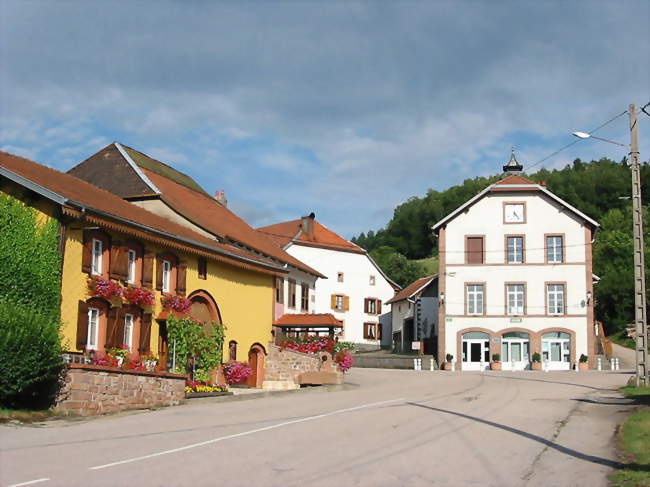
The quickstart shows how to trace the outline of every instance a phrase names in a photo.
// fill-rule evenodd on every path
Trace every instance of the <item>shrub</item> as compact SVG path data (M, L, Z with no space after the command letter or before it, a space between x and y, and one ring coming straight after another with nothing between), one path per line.
M353 361L351 353L347 350L341 350L335 355L334 359L337 364L340 371L344 373L352 367Z
M233 361L223 364L223 370L226 381L229 384L237 384L245 382L252 374L252 370L247 364L240 362Z
M501 361L500 360L500 354L496 353L492 355L492 361L497 362Z
M584 354L581 354L579 360L580 363L586 363L588 360L588 356Z
M59 313L41 311L37 311L8 299L0 299L0 373L0 403L4 408L47 409L53 405L64 382L65 372L65 365L62 358Z
M449 353L447 353L445 359L446 357L446 362L451 362L453 359L453 355Z
M538 363L542 362L541 361L541 357L540 353L536 352L532 354L532 361Z

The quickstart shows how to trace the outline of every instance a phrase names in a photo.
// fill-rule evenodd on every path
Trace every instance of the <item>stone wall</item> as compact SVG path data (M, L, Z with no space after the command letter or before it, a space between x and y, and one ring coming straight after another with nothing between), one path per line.
M185 376L161 372L133 371L100 366L77 364L69 364L65 386L55 410L67 414L75 414L86 416L115 412L128 409L138 409L154 407L176 405L182 402L184 398Z
M343 374L337 370L336 365L332 360L331 355L323 352L318 355L306 354L286 349L282 349L275 345L269 344L266 360L265 380L263 384L263 389L292 389L299 388L301 384L343 384Z

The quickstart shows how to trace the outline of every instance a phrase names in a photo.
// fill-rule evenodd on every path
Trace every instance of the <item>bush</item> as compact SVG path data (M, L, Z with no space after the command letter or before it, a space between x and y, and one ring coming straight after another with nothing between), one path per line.
M584 354L581 354L579 358L579 362L581 363L585 363L588 362L588 356Z
M492 355L492 361L497 362L501 361L500 360L500 354L496 353Z
M534 352L532 356L532 361L536 363L540 363L541 361L541 356L538 352Z
M245 382L252 374L252 369L246 364L242 362L238 362L230 362L223 364L223 370L226 381L229 384L237 384Z
M453 355L449 353L445 356L446 362L451 362L453 359Z
M7 408L46 409L53 405L64 383L65 367L62 356L60 329L60 324L57 313L36 311L26 306L7 299L0 299L0 373L0 405Z

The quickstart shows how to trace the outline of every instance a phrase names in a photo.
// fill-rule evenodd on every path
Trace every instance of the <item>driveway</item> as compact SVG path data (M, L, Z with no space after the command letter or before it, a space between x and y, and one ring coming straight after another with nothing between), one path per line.
M615 390L627 382L629 374L606 372L469 372L463 373L368 369L354 369L346 376L350 386L344 391L328 392L315 389L245 401L216 403L209 400L178 407L79 421L55 421L41 427L0 426L0 485L77 486L299 486L551 486L604 486L614 460L614 431L631 407Z

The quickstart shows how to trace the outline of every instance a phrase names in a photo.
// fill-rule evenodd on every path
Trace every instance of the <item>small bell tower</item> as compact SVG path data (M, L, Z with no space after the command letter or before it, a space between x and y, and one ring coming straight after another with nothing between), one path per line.
M504 174L507 176L512 175L520 175L523 171L523 167L517 160L514 153L514 146L511 150L511 155L510 159L503 167Z

